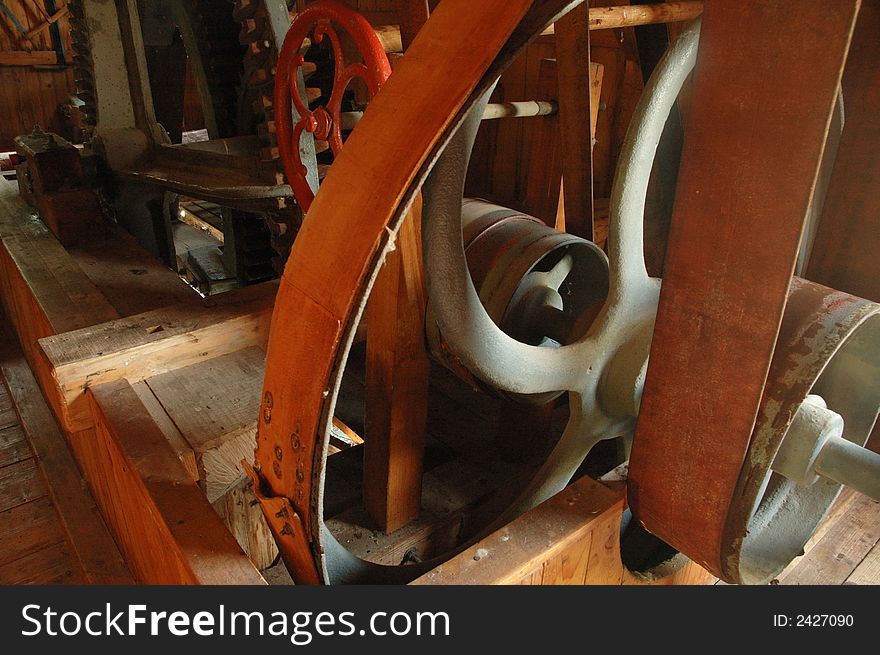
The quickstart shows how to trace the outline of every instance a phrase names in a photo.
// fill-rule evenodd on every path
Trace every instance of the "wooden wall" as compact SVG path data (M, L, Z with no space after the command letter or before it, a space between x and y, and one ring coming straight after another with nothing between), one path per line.
M64 122L59 107L74 91L73 69L66 65L59 65L54 50L50 30L45 30L33 36L29 41L24 39L9 17L0 10L0 151L14 150L13 137L31 131L35 125L64 134ZM45 0L4 0L4 4L15 16L23 28L29 32L45 22ZM69 62L71 52L67 17L58 20L63 46ZM66 6L67 0L55 0L55 9L60 10Z
M552 157L561 157L561 149L568 145L556 126L549 130L541 122L554 121L551 117L526 119L504 119L484 123L478 136L468 176L467 195L480 196L533 214L546 221L548 217L541 214L529 192L529 183L542 172L535 167L550 165ZM602 66L602 81L593 155L595 204L597 215L601 215L609 196L618 154L643 85L634 29L591 31L591 61ZM531 100L555 100L558 91L554 61L556 54L554 35L544 35L535 40L504 73L492 97L492 102L509 102ZM591 6L630 4L625 0L610 2L603 0L591 0ZM584 108L586 117L588 89L584 89Z

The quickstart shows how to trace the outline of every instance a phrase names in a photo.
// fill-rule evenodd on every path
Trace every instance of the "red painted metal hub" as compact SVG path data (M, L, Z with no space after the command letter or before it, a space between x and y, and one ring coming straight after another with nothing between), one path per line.
M319 0L309 6L295 19L286 35L278 60L274 94L275 118L279 152L286 177L301 208L307 212L315 195L306 178L307 171L300 154L300 143L303 132L312 133L316 139L327 141L334 156L343 146L340 117L344 91L357 77L365 83L370 100L374 97L390 74L391 68L381 43L367 20L352 8L336 0ZM326 39L332 49L335 67L332 91L326 105L310 109L299 91L297 83L299 72L305 63L304 54L307 38L313 43L323 43ZM340 38L340 31L348 35L362 61L348 62ZM300 118L294 125L293 109Z

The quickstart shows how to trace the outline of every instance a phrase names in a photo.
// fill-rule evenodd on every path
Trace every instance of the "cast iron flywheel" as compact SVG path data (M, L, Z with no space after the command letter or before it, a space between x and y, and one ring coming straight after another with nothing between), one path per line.
M438 559L400 567L382 566L356 558L335 539L323 522L323 488L330 428L345 363L372 285L406 213L419 190L424 187L423 243L430 300L443 338L468 369L490 387L523 396L568 392L571 411L568 426L549 457L515 500L488 529L508 520L561 490L597 441L632 434L638 413L661 284L646 273L643 255L643 219L645 196L656 148L668 114L696 59L700 25L694 22L670 48L646 87L621 153L611 201L607 279L596 281L607 289L607 300L590 327L568 344L536 345L513 338L492 320L474 287L462 242L462 196L467 163L484 106L498 77L525 46L576 3L560 1L496 0L446 0L437 8L337 156L311 206L295 242L279 288L270 334L254 475L256 492L286 563L297 583L404 582L439 564ZM570 270L560 261L528 291L550 300ZM770 462L762 462L761 475L768 473ZM872 316L880 310L874 305L865 311Z

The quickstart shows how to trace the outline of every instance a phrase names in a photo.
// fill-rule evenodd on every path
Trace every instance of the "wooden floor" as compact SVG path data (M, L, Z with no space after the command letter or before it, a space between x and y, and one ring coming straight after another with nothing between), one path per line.
M832 510L826 522L809 543L806 554L792 563L778 578L777 585L857 585L880 584L880 503L846 488Z
M11 329L0 314L0 479L0 584L97 584L132 583L132 578L101 518L56 424L23 357L12 341Z

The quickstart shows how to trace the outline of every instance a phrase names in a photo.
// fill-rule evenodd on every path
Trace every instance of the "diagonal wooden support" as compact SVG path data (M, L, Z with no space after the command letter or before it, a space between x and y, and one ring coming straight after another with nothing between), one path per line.
M734 492L749 443L788 292L803 224L811 202L859 0L840 0L829 3L735 3L706 1L690 111L685 118L686 135L665 271L650 360L630 464L629 491L632 508L645 527L717 575L724 575L726 546L723 535Z

